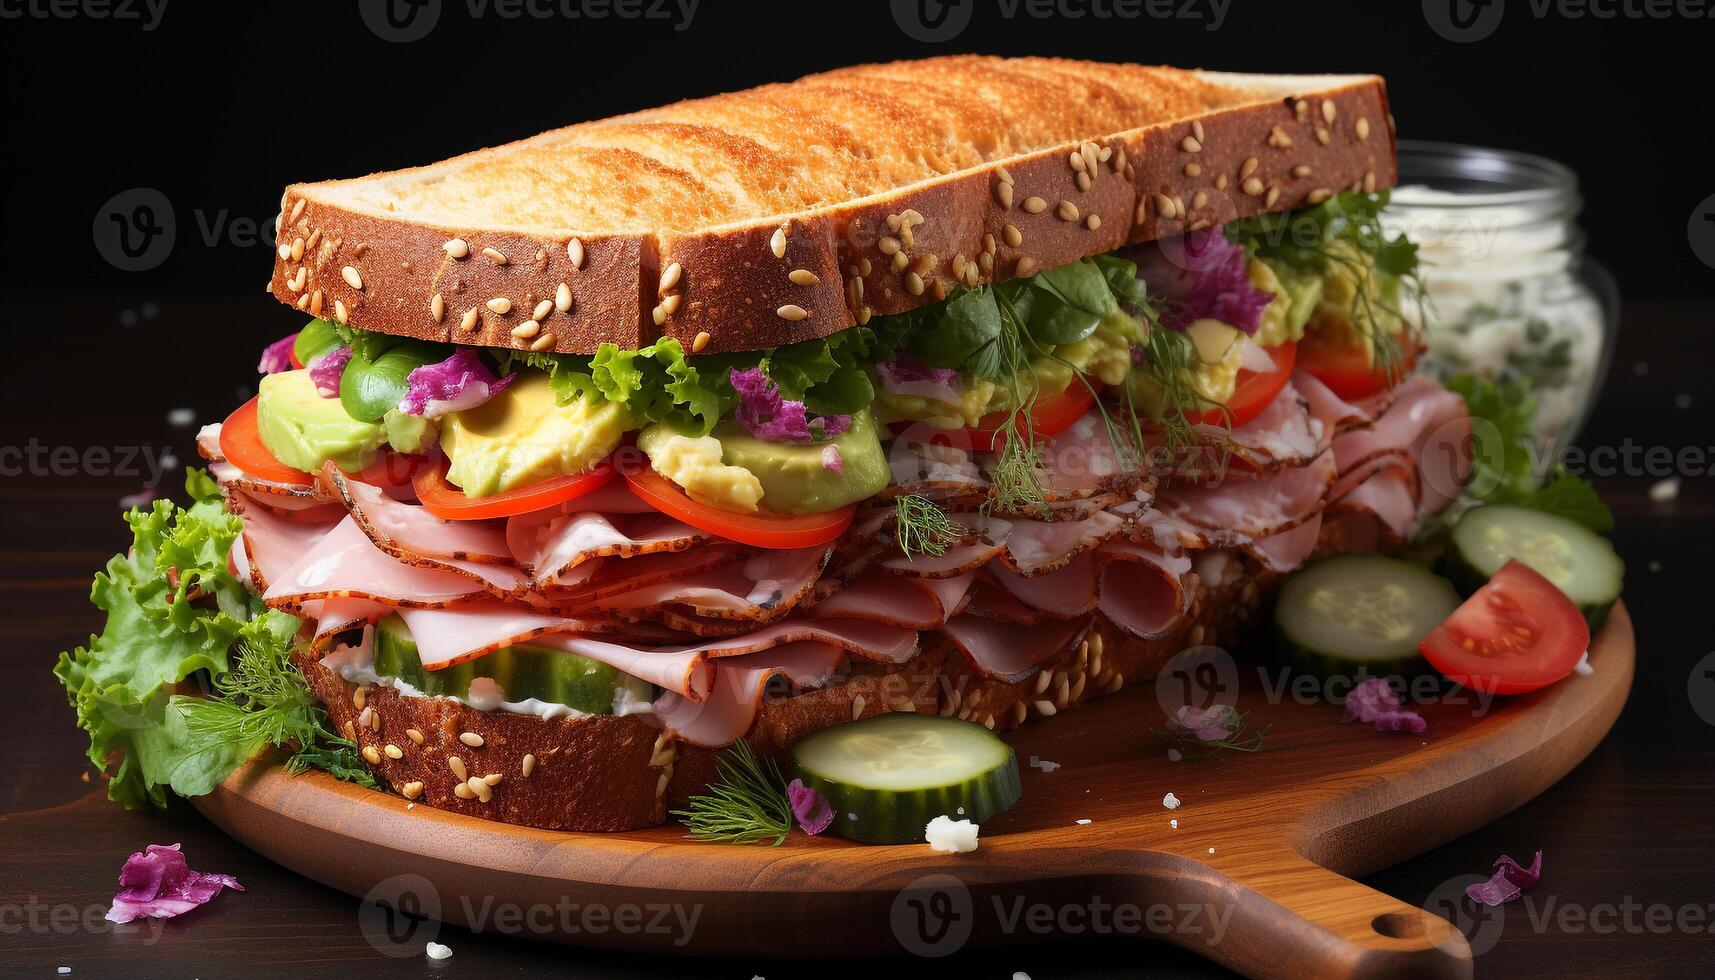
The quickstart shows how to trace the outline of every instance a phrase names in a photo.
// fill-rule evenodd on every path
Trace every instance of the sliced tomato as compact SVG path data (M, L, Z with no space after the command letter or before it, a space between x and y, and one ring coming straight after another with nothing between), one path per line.
M1226 403L1224 413L1218 409L1211 409L1187 418L1191 422L1212 425L1229 424L1233 427L1241 426L1258 417L1279 395L1289 381L1297 361L1298 345L1289 341L1276 347L1266 349L1275 363L1273 369L1265 371L1240 370L1235 380L1235 390Z
M1495 575L1420 643L1420 653L1447 678L1473 690L1501 694L1517 694L1539 689L1570 674L1590 645L1589 627L1576 605L1546 578L1516 559L1508 561Z
M385 448L373 463L354 474L349 474L351 479L390 491L412 487L423 472L435 469L436 463L426 456L404 454Z
M222 455L231 463L250 476L261 480L298 485L309 485L315 482L311 474L286 466L262 443L257 422L257 398L253 397L230 415L222 425L219 437L219 444Z
M289 362L292 368L296 370L302 370L305 366L299 359L294 349L289 351Z
M625 479L634 493L652 507L691 526L732 541L768 549L794 549L820 546L836 540L852 523L856 508L853 504L831 512L800 515L773 514L762 512L751 514L733 512L693 501L682 489L645 464L626 468Z
M1419 352L1419 346L1408 337L1399 338L1405 362L1393 371L1384 371L1374 365L1364 347L1323 339L1326 335L1312 333L1299 343L1298 366L1324 383L1336 395L1345 400L1358 400L1378 394L1398 384L1414 366Z
M416 477L414 484L418 500L430 514L448 520L481 520L514 516L547 508L584 495L602 487L613 479L616 470L609 458L583 473L554 477L531 485L480 498L472 498L446 480L448 464L443 455L436 464L423 467Z
M1037 439L1050 439L1064 432L1084 416L1094 403L1093 383L1089 386L1075 379L1066 390L1058 395L1037 399L1029 412L1030 427ZM996 435L1005 428L1011 413L997 412L984 416L977 425L964 430L974 447L985 450L994 445ZM1021 433L1024 428L1024 422L1021 418L1018 423Z

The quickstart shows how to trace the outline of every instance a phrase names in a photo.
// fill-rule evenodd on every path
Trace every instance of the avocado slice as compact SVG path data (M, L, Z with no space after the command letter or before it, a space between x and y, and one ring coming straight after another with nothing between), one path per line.
M331 459L344 471L355 472L370 464L387 440L386 428L381 424L361 422L349 416L338 398L322 398L306 369L267 375L260 380L257 408L258 432L265 447L286 466L307 472L317 472L324 461Z
M618 690L628 690L633 700L650 700L654 695L653 687L610 666L581 656L527 645L511 646L460 664L428 672L421 664L416 646L402 618L395 614L378 622L375 635L374 670L378 676L398 679L426 695L468 698L471 684L478 677L490 678L504 693L506 700L516 702L533 698L546 703L563 704L586 714L612 714Z
M888 485L892 476L878 437L878 424L867 409L853 415L851 427L830 442L807 443L769 442L756 437L732 419L717 426L712 433L721 443L723 463L746 469L757 477L763 486L762 508L779 513L799 514L828 512L875 495ZM838 449L841 459L841 473L827 467L824 454L830 444Z

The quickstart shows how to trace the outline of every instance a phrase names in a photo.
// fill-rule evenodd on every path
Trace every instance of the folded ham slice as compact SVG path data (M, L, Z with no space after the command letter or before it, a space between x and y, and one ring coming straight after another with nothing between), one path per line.
M782 551L761 551L742 561L732 561L694 574L664 580L593 601L592 607L624 618L644 616L665 606L677 606L699 617L756 622L772 621L790 612L814 591L827 551L824 547Z
M916 630L933 629L948 617L952 606L946 607L930 586L952 583L957 585L960 599L974 577L970 574L947 579L918 579L872 571L862 575L812 606L810 612L817 617L864 619ZM959 599L954 598L951 605L956 605Z
M396 500L380 488L351 479L330 464L323 470L324 482L364 532L383 551L402 558L414 557L463 562L512 565L517 564L508 547L503 524L499 521L450 521L436 517L419 505Z
M533 570L537 584L547 586L574 585L584 577L576 573L585 563L598 558L623 558L683 551L709 539L710 535L659 513L622 514L567 508L582 504L582 498L558 508L512 518L507 522L505 539L508 551L519 564Z
M1417 462L1420 476L1419 504L1421 511L1436 511L1461 494L1471 464L1467 445L1472 427L1463 399L1426 377L1412 377L1393 390L1391 403L1369 427L1343 433L1334 439L1333 450L1339 470L1342 474L1378 457L1405 452Z
M1240 534L1253 539L1266 537L1298 525L1321 509L1326 494L1337 476L1334 453L1324 452L1307 465L1286 468L1266 477L1248 480L1227 480L1216 485L1177 485L1159 490L1155 505L1166 517L1207 530Z
M942 627L942 632L982 675L1009 683L1015 683L1030 676L1041 663L1055 656L1080 640L1092 624L1088 616L1069 620L1047 619L1032 625L1017 624L968 614L956 615Z
M305 553L313 549L339 521L331 510L323 510L289 515L278 513L258 504L254 498L233 487L227 491L228 507L240 517L243 529L234 547L234 563L259 594L266 591L271 583L282 579Z
M768 681L777 674L783 674L799 687L812 687L827 682L845 657L845 651L834 645L810 641L786 643L772 650L722 660L709 694L699 702L670 690L654 702L654 714L662 724L693 745L722 746L744 736L751 729L765 695Z
M952 521L966 528L968 532L963 540L948 547L943 555L914 554L908 557L901 554L894 554L881 560L877 566L892 573L925 578L949 578L973 572L1001 553L1012 530L1012 522L998 518L971 513L949 515Z
M305 602L301 611L305 617L314 621L314 636L311 646L312 651L324 648L335 635L362 625L374 623L387 616L393 610L385 604L365 599L346 597L331 597L326 599L316 599Z
M483 591L471 578L444 570L413 566L396 561L377 548L349 514L307 548L298 547L289 552L300 557L278 576L269 575L263 599L270 607L293 609L308 599L346 596L373 600L392 606L437 607L468 599ZM253 513L246 516L247 536L250 523L260 517ZM262 549L251 554L253 565Z
M1323 514L1318 512L1300 525L1251 542L1243 546L1245 552L1255 558L1267 568L1276 572L1288 572L1300 566L1311 556L1317 545L1322 525Z
M1125 519L1104 509L1080 520L1046 522L1027 519L1015 520L1006 541L1006 547L999 557L1006 569L1024 576L1040 575L1064 566L1076 556L1099 545L1119 532L1125 526Z
M1151 545L1124 539L1114 539L1105 543L1099 551L1098 608L1110 621L1139 637L1150 639L1165 635L1177 625L1190 602L1182 579L1192 566L1191 558L1184 554L1168 554Z
M991 565L988 572L996 582L1024 604L1053 618L1068 619L1089 613L1097 607L1097 561L1094 553L1085 551L1054 571L1044 574L1025 576L999 564Z

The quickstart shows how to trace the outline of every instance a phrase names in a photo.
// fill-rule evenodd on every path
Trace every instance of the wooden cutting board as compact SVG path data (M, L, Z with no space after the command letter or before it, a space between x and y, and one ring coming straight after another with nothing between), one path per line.
M535 831L449 814L313 774L291 778L277 766L253 762L195 805L235 838L282 865L346 892L378 900L360 919L377 947L411 942L410 936L375 925L386 904L465 926L612 948L748 956L946 955L968 945L1028 941L1039 936L1112 932L1165 938L1252 976L1470 975L1466 940L1443 919L1351 880L1465 833L1541 793L1586 756L1610 729L1629 692L1635 659L1631 621L1620 606L1590 652L1593 675L1576 675L1533 695L1423 707L1429 731L1411 736L1340 723L1341 708L1317 696L1280 695L1278 670L1240 664L1239 707L1250 711L1253 726L1270 725L1264 752L1173 763L1149 728L1164 724L1155 686L1145 684L1007 735L1020 757L1024 794L1015 809L982 825L980 850L962 855L937 854L925 845L869 847L795 833L780 847L697 844L675 826L606 836ZM1028 764L1032 756L1060 765L1048 772ZM1174 811L1162 806L1169 791L1184 803Z

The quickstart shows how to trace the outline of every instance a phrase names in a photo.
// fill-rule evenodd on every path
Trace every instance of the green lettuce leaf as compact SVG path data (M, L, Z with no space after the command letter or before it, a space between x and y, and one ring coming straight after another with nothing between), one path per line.
M1444 385L1462 397L1473 420L1472 466L1464 507L1454 508L1455 514L1476 503L1508 503L1556 514L1578 521L1601 534L1613 530L1613 514L1586 479L1567 473L1558 464L1545 475L1534 466L1533 425L1538 402L1527 383L1518 380L1496 383L1468 373L1448 379Z

